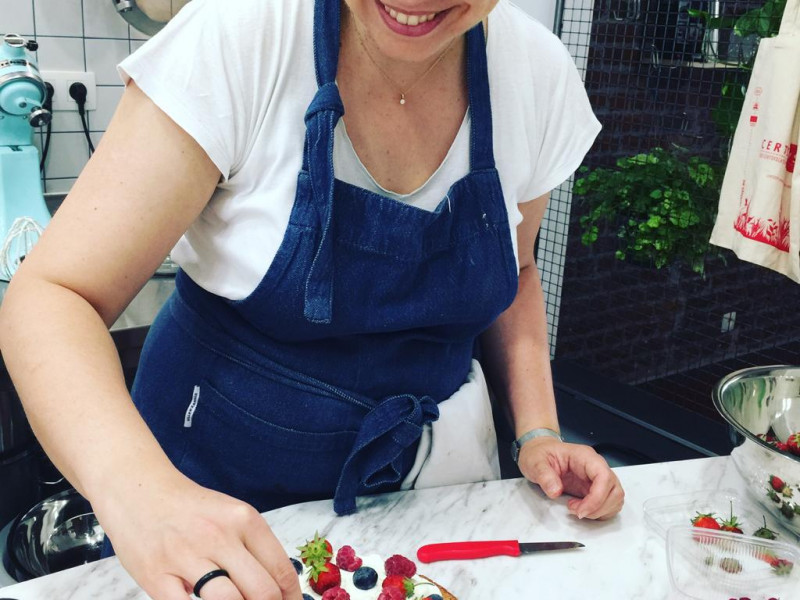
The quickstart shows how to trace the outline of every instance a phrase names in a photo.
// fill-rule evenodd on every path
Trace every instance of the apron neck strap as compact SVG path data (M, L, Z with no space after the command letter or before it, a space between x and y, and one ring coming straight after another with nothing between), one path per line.
M479 23L466 33L467 71L467 79L469 103L471 118L470 147L470 171L493 169L495 165L493 149L491 105L488 72L488 67L483 23Z
M336 77L340 44L341 14L340 0L316 0L314 11L314 31L313 44L316 79L319 88L328 83L334 83Z

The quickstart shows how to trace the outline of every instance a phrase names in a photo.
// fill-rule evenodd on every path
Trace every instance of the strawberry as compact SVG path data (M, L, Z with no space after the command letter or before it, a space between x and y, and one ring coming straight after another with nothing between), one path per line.
M720 560L719 564L720 568L728 573L735 574L741 572L743 568L741 562L734 558L730 557L725 557Z
M800 432L796 432L791 434L785 443L789 452L795 455L800 455Z
M762 514L762 516L764 523L763 527L756 530L752 535L759 538L771 540L775 540L777 537L777 533L767 527L766 520Z
M703 514L698 512L696 516L690 520L693 527L717 530L721 529L720 525L712 513Z
M720 529L724 531L741 534L744 533L739 524L738 518L734 516L732 506L732 500L730 504L731 511L729 519L723 520L720 524Z
M414 584L412 580L401 575L389 575L384 580L381 587L385 590L388 588L395 588L401 591L404 595L404 597L410 597L414 592Z
M769 563L772 568L774 573L778 575L785 576L790 574L793 568L793 563L785 559L776 558Z
M312 565L309 580L310 587L318 594L322 595L326 590L341 586L341 576L339 568L333 564L328 562L323 565Z
M317 532L312 540L297 548L300 552L301 559L304 564L308 564L313 567L314 564L323 565L327 562L329 558L333 556L332 545L324 538L320 537Z
M771 475L769 479L769 483L773 490L777 492L782 493L787 486L785 482L779 477L775 475Z

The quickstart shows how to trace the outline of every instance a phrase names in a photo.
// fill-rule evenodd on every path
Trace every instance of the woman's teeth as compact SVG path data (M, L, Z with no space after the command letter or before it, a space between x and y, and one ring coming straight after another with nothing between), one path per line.
M386 12L400 24L411 26L415 26L432 20L436 17L437 13L432 13L425 15L408 15L397 11L385 5L384 6Z

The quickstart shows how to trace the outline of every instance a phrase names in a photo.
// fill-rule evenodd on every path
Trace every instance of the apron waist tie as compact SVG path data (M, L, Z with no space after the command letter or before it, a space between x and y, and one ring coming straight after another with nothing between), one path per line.
M421 437L424 425L438 420L439 410L435 401L429 396L416 397L410 393L388 397L374 407L365 417L350 454L345 462L334 497L334 509L337 514L344 515L356 512L356 495L361 485L369 489L385 484L399 482L403 476L402 460L404 452Z

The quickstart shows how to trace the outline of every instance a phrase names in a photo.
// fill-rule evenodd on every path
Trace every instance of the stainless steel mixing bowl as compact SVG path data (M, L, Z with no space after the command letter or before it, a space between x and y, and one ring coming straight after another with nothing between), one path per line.
M800 432L800 367L784 365L746 368L730 374L717 383L712 392L714 406L731 426L736 446L730 454L751 495L782 524L793 533L800 537L800 457L780 448L766 440L767 435L785 443L791 434ZM785 486L776 485L775 476L784 482Z
M97 560L100 556L104 535L88 502L72 488L59 493L39 503L13 521L7 541L7 556L12 576L20 582Z

